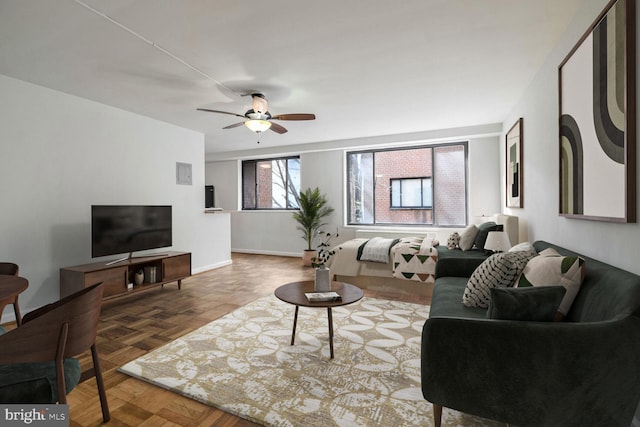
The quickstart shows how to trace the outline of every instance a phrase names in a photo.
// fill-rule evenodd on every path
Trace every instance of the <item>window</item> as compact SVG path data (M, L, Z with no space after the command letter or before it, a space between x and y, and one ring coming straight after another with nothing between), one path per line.
M432 197L431 178L424 177L422 178L401 178L391 179L391 208L432 208Z
M298 209L299 205L298 200L300 188L300 158L296 157L280 158L242 161L242 173L243 199L242 210L273 209Z
M347 223L354 225L395 225L400 224L413 225L462 226L466 224L467 214L467 142L418 147L351 152L347 152Z

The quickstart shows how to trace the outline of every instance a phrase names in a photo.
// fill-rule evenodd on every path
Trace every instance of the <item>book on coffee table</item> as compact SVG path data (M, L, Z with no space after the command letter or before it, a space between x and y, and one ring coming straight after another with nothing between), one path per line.
M329 292L321 292L305 293L305 295L310 302L320 302L333 301L337 301L341 300L341 296L335 292L331 291Z

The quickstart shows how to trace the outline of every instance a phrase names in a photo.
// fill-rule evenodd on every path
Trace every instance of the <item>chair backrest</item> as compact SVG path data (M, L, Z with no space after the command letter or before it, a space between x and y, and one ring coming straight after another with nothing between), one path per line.
M63 357L73 357L89 349L95 342L103 292L103 284L97 284L33 311L24 316L22 326L0 336L0 363L15 363L13 356L19 356L20 362L26 363L55 360L60 334L64 324L68 326L67 338Z
M19 267L17 264L9 262L0 262L0 274L7 275L13 275L17 276L19 272Z

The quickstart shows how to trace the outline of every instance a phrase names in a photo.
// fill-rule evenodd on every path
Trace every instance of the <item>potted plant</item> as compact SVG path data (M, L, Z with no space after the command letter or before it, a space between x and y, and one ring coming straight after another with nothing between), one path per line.
M321 194L320 190L316 187L315 189L308 188L300 193L299 198L299 211L293 213L293 219L298 222L297 229L303 232L302 237L308 245L304 251L303 256L303 264L307 266L311 266L311 261L317 254L316 250L312 247L314 239L322 232L321 228L327 224L321 221L335 211L329 206L325 195Z
M319 245L318 244L317 254L311 261L311 266L315 268L325 268L327 263L330 259L336 252L336 250L340 250L343 248L339 247L336 249L331 249L331 240L335 237L340 237L336 228L336 233L332 235L331 233L319 232L324 235L324 237Z
M343 248L331 249L331 238L339 236L337 229L335 235L323 232L319 233L326 235L318 246L317 255L311 259L311 266L317 269L316 270L314 288L315 292L325 292L330 290L331 278L330 270L326 266L331 257L336 253L336 250L340 250Z

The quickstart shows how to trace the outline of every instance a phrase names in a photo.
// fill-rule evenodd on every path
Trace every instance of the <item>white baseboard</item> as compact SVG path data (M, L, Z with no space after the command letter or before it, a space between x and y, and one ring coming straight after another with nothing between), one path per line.
M232 264L232 260L227 260L213 264L197 268L192 270L192 274L196 274L216 269L227 266Z
M248 249L232 248L231 251L232 252L251 254L265 255L282 256L302 258L302 251L295 253L288 252L270 251L252 249Z

